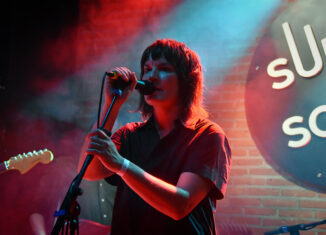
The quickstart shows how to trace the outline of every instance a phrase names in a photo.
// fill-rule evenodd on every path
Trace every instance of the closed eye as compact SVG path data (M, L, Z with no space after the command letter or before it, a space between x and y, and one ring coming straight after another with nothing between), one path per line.
M164 71L174 71L174 68L171 66L161 66L160 65L159 70Z
M161 67L160 70L165 71L172 71L173 69L169 67Z
M152 67L148 66L144 66L144 72L146 72L151 71Z

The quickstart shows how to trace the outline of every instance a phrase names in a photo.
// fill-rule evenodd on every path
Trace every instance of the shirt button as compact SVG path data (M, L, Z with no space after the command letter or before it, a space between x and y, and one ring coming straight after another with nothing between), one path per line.
M107 214L103 214L103 217L106 218L107 218Z
M99 187L102 187L102 183L98 184L101 186Z
M100 200L103 202L106 200L103 198Z

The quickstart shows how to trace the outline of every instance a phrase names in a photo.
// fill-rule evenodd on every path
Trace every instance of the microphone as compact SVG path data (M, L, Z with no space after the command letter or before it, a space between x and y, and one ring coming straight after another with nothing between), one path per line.
M153 93L156 89L152 82L145 80L147 81L138 80L135 88L142 94L145 95L149 95ZM113 83L112 84L113 88L122 90L129 84L119 77L121 76L115 72L106 72L106 75L113 79Z

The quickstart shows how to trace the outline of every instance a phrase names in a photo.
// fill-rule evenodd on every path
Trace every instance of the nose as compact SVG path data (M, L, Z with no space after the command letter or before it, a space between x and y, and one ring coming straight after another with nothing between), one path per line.
M149 73L148 71L147 78L150 82L154 82L153 83L158 81L159 79L159 72L157 68L152 68L152 69Z
M160 79L156 76L150 76L149 79L150 82L154 83L158 81Z

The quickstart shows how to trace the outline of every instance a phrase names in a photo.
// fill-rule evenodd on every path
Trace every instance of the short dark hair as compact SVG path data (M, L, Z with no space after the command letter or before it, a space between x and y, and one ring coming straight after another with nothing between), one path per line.
M179 118L183 121L187 121L190 117L199 118L206 118L208 115L202 104L203 77L202 66L198 55L183 43L170 39L159 39L145 49L141 58L141 80L144 74L144 65L149 58L157 59L164 57L174 68L178 77L178 93L180 109ZM143 118L147 118L153 113L153 107L149 105L145 102L144 95L141 96L140 102L138 110L142 113Z

